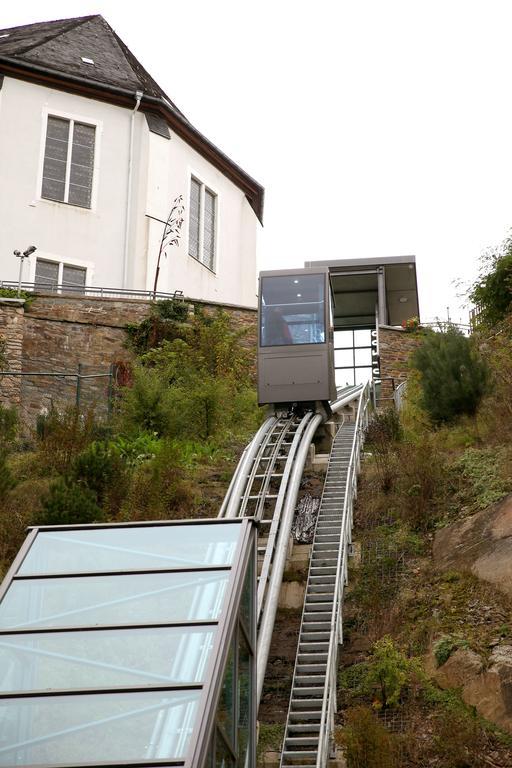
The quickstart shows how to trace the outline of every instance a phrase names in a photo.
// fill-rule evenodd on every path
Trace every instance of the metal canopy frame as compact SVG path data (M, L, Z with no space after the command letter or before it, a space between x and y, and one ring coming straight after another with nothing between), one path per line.
M75 625L34 627L30 626L3 627L0 631L0 647L66 662L71 661L88 667L144 676L146 684L114 685L69 688L8 690L0 692L0 703L12 700L41 700L136 693L144 693L189 692L197 703L186 755L181 757L155 758L93 762L66 762L66 767L129 766L144 768L152 766L181 766L191 768L203 765L211 743L222 682L222 676L227 660L230 639L241 622L238 615L246 570L253 559L251 630L243 628L244 641L255 659L255 570L256 536L254 519L246 517L232 520L215 519L144 522L140 523L35 527L30 529L27 537L0 587L0 615L3 601L13 585L37 581L50 583L56 579L82 580L92 576L118 579L124 576L179 574L190 575L190 584L206 582L207 573L218 575L224 572L228 578L216 618L155 622L95 624L86 626ZM239 525L240 531L231 562L224 565L200 563L176 567L125 569L64 573L19 573L40 533L49 532L64 532L93 530L192 526ZM135 630L160 630L182 628L213 630L213 647L206 650L206 661L200 680L180 681L142 670L88 658L30 647L21 648L8 642L9 638L18 641L24 636L28 638L86 632L95 634L107 631L125 633ZM172 704L158 700L153 703L136 701L128 711L74 725L13 744L0 747L0 756L14 750L75 733L92 732L99 726L156 710L172 711ZM64 763L15 763L20 768L63 768ZM118 597L105 603L113 605L126 601L126 597ZM255 717L255 685L253 680L253 700L251 710ZM181 584L165 587L167 591L185 586ZM67 613L71 615L83 609L79 607ZM187 704L186 697L174 706ZM148 552L134 550L139 554L153 554Z

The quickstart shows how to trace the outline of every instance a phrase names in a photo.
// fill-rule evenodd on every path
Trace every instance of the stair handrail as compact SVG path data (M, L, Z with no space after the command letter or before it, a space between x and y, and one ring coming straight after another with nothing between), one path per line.
M344 587L347 579L347 552L351 537L353 510L353 501L356 496L357 486L357 477L360 465L361 448L368 423L371 386L368 382L361 392L357 411L353 441L348 468L342 518L336 574L330 637L326 670L326 684L324 692L320 722L319 741L316 768L326 768L331 744L331 736L334 731L334 720L336 705L337 671L337 644L342 642L342 608Z

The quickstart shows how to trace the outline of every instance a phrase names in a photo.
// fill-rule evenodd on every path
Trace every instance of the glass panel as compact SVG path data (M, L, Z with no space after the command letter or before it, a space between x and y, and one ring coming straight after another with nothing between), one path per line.
M370 346L371 342L371 329L362 329L354 331L354 340L355 346Z
M252 675L251 664L252 658L242 633L239 630L238 669L238 679L237 683L238 693L238 750L239 766L243 766L249 745L251 717L252 683Z
M2 692L90 688L104 688L120 686L140 686L200 682L204 680L205 669L213 644L215 627L171 627L79 632L59 632L0 636L0 688Z
M47 124L47 131L41 195L46 198L64 202L65 194L65 183L70 121L49 116Z
M184 757L187 751L197 711L197 705L201 691L155 692L79 695L0 700L0 766L53 764L64 766L107 762L146 761Z
M223 740L221 733L217 731L215 758L215 768L234 768L235 763L232 756Z
M203 243L203 263L209 268L213 270L214 265L215 247L215 203L216 199L215 195L208 190L205 190L204 234Z
M189 218L189 242L188 249L189 255L199 260L199 237L200 215L200 200L201 186L199 182L192 178L191 180Z
M71 158L69 197L67 202L84 207L90 207L92 190L94 158L94 152L95 130L94 126L85 125L80 123L75 123L73 133L73 142Z
M38 259L36 261L35 283L39 286L57 286L58 282L59 263L49 262Z
M372 378L372 367L366 368L360 368L356 369L355 374L355 384L365 383Z
M235 645L233 640L229 651L220 698L217 711L217 723L222 729L224 735L233 746L235 738L235 698L234 694L235 680L235 659L233 647Z
M252 643L254 616L254 582L253 578L254 564L254 558L251 556L248 564L246 576L243 589L240 607L240 615L244 624Z
M341 387L350 386L354 385L354 369L335 369L335 382L337 387Z
M343 331L334 331L334 346L337 348L349 348L353 347L353 331L349 330Z
M65 193L65 182L52 179L52 178L43 177L42 189L41 196L44 198L57 201L64 201Z
M372 361L371 358L371 349L355 349L355 366L371 366Z
M86 282L86 269L67 265L63 265L63 277L62 282L64 286L84 287Z
M325 343L325 297L324 292L325 278L323 274L296 275L267 277L262 278L261 314L260 319L261 325L260 334L262 346L276 346L298 344Z
M228 565L232 563L241 529L239 523L229 524L216 524L95 529L48 532L40 532L18 571L21 575L29 574L87 572L126 570L150 570L215 565Z
M348 349L346 350L335 350L334 356L335 358L335 367L353 367L353 349Z
M0 605L0 628L50 627L158 623L192 620L216 620L220 612L228 576L226 572L189 573L182 574L160 574L126 575L99 577L91 576L75 578L71 584L67 578L37 579L13 582Z

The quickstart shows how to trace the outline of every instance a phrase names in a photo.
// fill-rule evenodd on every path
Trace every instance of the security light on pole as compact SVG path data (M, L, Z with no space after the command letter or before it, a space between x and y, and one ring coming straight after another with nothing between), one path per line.
M30 255L36 251L36 246L32 245L27 248L23 253L18 250L14 250L14 255L20 259L19 277L18 284L18 289L17 294L19 298L21 291L22 275L23 267L23 263L25 258L29 258Z

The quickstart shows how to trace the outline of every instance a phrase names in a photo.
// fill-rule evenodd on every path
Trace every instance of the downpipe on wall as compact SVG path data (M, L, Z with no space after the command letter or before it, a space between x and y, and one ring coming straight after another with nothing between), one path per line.
M135 120L135 114L139 109L141 101L144 95L142 91L136 91L135 96L136 103L134 108L131 113L130 122L130 139L129 148L128 171L126 209L125 224L124 246L123 263L122 287L127 288L128 266L129 240L130 216L131 211L132 189L133 161L134 128Z

